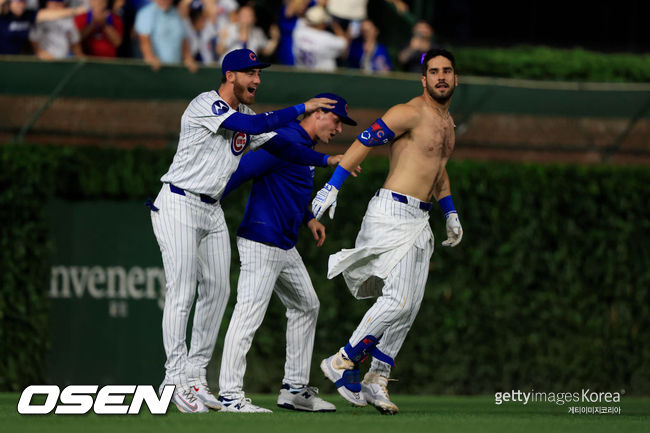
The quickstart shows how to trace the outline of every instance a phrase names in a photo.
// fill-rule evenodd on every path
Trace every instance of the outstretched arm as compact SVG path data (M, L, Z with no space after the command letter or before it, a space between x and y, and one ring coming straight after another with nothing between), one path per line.
M36 22L40 22L51 21L64 18L70 17L88 12L88 8L84 6L74 8L52 9L39 9L36 15Z
M237 169L230 178L221 197L221 202L232 191L255 177L260 176L273 168L278 163L278 159L263 150L258 150L260 151L246 153L242 158Z
M414 108L404 103L393 107L361 133L345 153L329 181L317 194L312 203L312 209L316 219L320 219L329 207L329 217L333 219L338 192L345 180L350 174L367 156L372 148L392 141L417 125L420 113Z
M302 165L317 166L327 166L328 162L331 158L329 155L318 152L306 146L292 142L288 140L279 134L277 134L263 145L262 148L272 154L276 157L286 161Z
M359 135L345 153L339 165L349 171L358 166L367 156L373 147L385 144L400 136L415 126L419 117L419 113L412 107L405 104L399 104L391 108L379 119L362 132Z
M333 108L336 101L326 98L313 98L305 103L275 111L252 115L243 114L238 112L233 113L221 123L222 127L230 130L243 132L249 134L260 134L272 131L288 123L303 113L309 113L321 108Z

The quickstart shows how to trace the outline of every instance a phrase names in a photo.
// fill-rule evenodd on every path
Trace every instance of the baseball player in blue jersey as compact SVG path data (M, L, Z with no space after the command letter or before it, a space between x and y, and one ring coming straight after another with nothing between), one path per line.
M274 291L287 309L286 354L285 372L277 403L281 407L300 411L323 412L335 411L336 407L317 396L318 390L308 385L316 322L319 309L319 301L304 264L295 247L299 227L304 223L310 228L319 247L325 239L325 228L310 212L310 200L313 187L314 168L281 160L263 150L246 155L227 185L224 195L248 180L254 179L243 219L237 233L237 244L241 260L241 270L237 290L237 300L225 339L219 382L220 389L219 396L224 411L243 412L272 412L255 405L244 396L243 383L246 366L246 355L251 346L253 336L263 320L271 296ZM315 96L337 100L334 109L317 110L299 122L295 121L274 131L280 136L311 149L318 139L325 143L342 131L342 124L357 125L348 115L346 101L338 95L327 93Z
M153 229L161 251L166 279L166 291L162 327L166 356L164 384L174 384L176 388L172 400L182 412L205 412L210 408L217 410L222 406L207 387L206 368L211 358L219 328L229 295L230 244L226 224L219 200L244 151L262 147L281 158L300 163L323 166L334 159L306 147L290 143L270 131L293 120L302 113L310 113L321 108L333 108L336 101L325 98L315 98L296 106L257 115L245 104L252 104L261 81L260 72L270 65L258 62L255 53L246 49L230 52L223 61L221 85L218 90L202 93L190 102L182 117L178 148L168 172L161 179L163 186L155 201L146 202L151 211ZM186 344L186 331L189 314L197 294L189 351Z
M337 353L322 361L321 368L343 397L355 406L373 405L383 413L394 414L399 409L389 398L387 383L395 359L418 312L423 296L434 244L433 236L429 223L430 200L434 196L445 214L447 238L441 245L453 247L461 241L463 232L452 199L446 164L454 148L454 124L448 110L453 92L458 82L453 54L443 49L434 49L423 56L421 81L424 93L403 104L395 105L363 132L348 149L329 182L318 193L311 206L317 219L329 208L333 218L337 194L350 169L362 161L374 146L390 143L390 170L383 186L370 201L353 249L345 249L329 257L328 279L342 273L349 289L356 298L377 297L377 301L367 312L347 343ZM360 384L359 363L369 355L373 358L370 369Z

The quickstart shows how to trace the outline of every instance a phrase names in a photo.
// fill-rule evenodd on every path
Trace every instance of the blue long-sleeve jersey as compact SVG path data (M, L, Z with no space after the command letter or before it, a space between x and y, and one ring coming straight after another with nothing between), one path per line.
M249 152L243 156L237 169L229 181L222 196L222 200L233 190L250 179L254 179L242 221L236 235L250 240L266 243L287 250L295 246L300 225L310 219L311 215L309 208L313 186L314 167L306 166L284 161L277 158L262 148L253 152ZM315 143L296 120L274 132L288 141L312 147Z

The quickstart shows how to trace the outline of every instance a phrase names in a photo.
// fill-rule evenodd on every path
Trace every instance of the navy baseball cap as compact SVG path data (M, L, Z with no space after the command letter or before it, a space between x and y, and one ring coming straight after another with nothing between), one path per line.
M339 116L342 122L349 125L356 126L357 122L348 117L348 113L347 112L348 108L347 101L343 98L333 93L321 93L317 95L316 94L315 98L327 98L332 99L336 101L335 107L332 109L323 109L323 111L329 111Z
M225 75L226 71L240 71L248 69L258 68L262 69L270 66L270 63L262 63L257 60L257 55L251 50L243 48L245 49L240 49L234 50L226 54L222 63L222 75Z

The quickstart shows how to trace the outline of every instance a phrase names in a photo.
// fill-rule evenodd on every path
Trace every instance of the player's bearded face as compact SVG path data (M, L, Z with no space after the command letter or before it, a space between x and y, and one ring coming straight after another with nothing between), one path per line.
M428 94L435 100L440 103L446 103L453 95L457 82L457 77L449 60L442 56L438 56L429 60L427 74L423 78L423 83Z
M254 103L257 88L261 82L259 69L254 69L249 71L235 72L234 89L234 94L241 103L248 104Z

